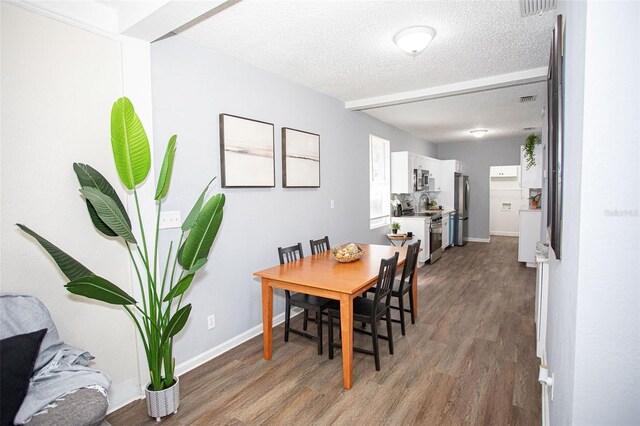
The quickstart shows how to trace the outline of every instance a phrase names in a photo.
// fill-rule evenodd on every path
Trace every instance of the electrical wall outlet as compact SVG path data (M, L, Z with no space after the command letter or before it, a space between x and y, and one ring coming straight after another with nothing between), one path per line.
M163 211L160 215L159 229L163 229L176 228L180 228L182 224L181 217L181 211Z
M208 330L215 328L215 316L216 315L212 314L207 317Z

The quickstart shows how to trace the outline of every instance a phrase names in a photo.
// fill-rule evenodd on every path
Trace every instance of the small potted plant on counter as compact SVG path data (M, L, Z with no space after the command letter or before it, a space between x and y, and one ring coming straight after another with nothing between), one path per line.
M536 194L529 197L529 198L531 201L531 208L533 209L537 209L539 208L538 205L540 197L541 194L539 193Z
M393 234L397 234L399 229L401 228L400 224L397 222L392 222L390 226L390 228Z

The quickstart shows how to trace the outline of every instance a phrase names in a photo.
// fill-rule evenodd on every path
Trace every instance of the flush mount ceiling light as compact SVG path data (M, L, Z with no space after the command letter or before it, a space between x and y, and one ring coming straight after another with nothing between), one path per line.
M436 34L435 29L425 26L417 26L404 29L397 33L394 37L394 43L398 45L398 47L406 53L412 56L416 56L426 49L427 45L432 41Z
M474 129L476 130L471 130L470 132L474 137L478 138L482 138L488 131L487 129Z

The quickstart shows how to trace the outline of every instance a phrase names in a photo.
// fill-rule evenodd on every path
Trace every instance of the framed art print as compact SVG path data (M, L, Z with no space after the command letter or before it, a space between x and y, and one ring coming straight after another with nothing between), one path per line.
M283 180L283 187L288 188L320 188L320 135L289 128L282 128L282 158Z
M220 132L221 184L223 188L248 188L275 187L274 128L273 124L227 114L219 114Z

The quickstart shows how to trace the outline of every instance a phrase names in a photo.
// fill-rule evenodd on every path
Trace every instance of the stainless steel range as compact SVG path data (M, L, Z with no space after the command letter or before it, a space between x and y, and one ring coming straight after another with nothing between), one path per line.
M430 234L429 238L430 240L430 260L432 264L441 257L442 253L442 213L438 213L431 217Z

